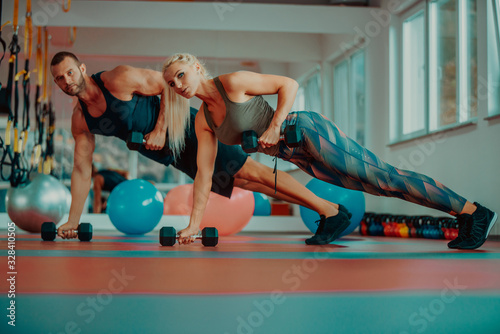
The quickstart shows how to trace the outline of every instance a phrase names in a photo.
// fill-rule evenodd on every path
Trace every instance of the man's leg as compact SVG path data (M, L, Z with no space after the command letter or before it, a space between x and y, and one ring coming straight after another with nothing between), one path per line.
M281 172L278 174L276 187L277 191L275 195L275 176L273 173L273 169L255 161L249 157L243 166L234 176L234 185L247 190L259 192L265 194L274 198L303 206L317 212L321 215L328 217L337 215L339 206L335 203L330 202L317 196L286 172Z

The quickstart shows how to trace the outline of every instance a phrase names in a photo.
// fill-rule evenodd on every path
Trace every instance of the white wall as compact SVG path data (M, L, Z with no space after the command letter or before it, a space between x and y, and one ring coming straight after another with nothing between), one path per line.
M461 128L395 145L389 146L390 98L389 73L391 59L389 52L389 24L385 15L389 10L388 5L395 1L383 0L373 19L364 26L355 27L355 33L351 35L323 35L323 60L328 61L342 58L350 45L359 45L360 38L364 38L366 57L367 90L366 95L367 117L367 147L384 160L400 168L413 170L429 176L444 184L470 201L477 201L495 211L500 213L500 178L497 173L500 168L500 156L498 146L500 142L500 120L484 120L488 115L488 105L497 98L496 94L491 92L491 88L480 87L478 122L472 126ZM397 199L378 197L366 194L367 211L412 215L424 215L445 216L445 213ZM492 66L498 66L498 59L488 59L485 50L492 45L486 41L486 7L485 2L478 1L478 11L479 65L478 74L498 87L499 78L489 75ZM310 177L299 171L292 174L303 183L309 182ZM500 235L499 223L490 233ZM329 98L323 98L323 105L328 104ZM324 96L331 94L331 90L323 91Z
M384 28L377 36L371 38L366 48L367 94L366 99L368 117L367 122L370 126L366 146L381 158L397 167L414 170L434 178L471 201L477 201L495 211L500 213L500 178L497 173L500 168L500 157L498 145L500 141L500 120L486 121L487 113L488 97L479 100L478 121L475 125L442 133L438 136L432 136L388 147L389 139L389 38L388 29ZM417 214L446 215L441 212L410 203L398 199L378 198L367 194L367 211L387 212L411 215ZM482 23L486 22L486 8L478 0L478 36L480 49L486 50L485 44L486 28ZM487 61L479 61L479 75L488 76ZM500 235L499 223L491 233ZM485 51L479 51L482 58L486 60ZM384 8L388 1L383 1L381 7ZM332 45L324 48L334 50Z

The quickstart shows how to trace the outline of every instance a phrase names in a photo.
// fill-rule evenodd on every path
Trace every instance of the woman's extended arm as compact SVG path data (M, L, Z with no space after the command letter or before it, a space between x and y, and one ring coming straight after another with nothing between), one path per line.
M198 142L197 159L197 172L194 180L193 189L193 206L188 227L179 232L179 244L187 244L193 241L190 237L198 233L199 229L206 207L210 193L212 184L212 179L217 151L217 140L214 134L208 126L204 114L200 112L196 115L195 128Z

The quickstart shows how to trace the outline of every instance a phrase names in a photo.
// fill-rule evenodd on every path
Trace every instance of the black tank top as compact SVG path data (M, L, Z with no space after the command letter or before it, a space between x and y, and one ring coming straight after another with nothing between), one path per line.
M106 110L101 116L97 117L91 116L84 102L79 100L89 131L94 134L108 136L114 136L126 141L129 131L137 131L146 134L150 132L154 129L158 116L160 108L160 101L158 96L146 96L134 94L130 101L123 101L116 98L106 89L101 78L102 71L91 76L103 93L106 103Z
M107 90L101 78L102 71L91 76L102 92L105 98L106 104L106 110L100 117L93 117L88 111L87 107L83 101L79 100L85 120L90 132L97 135L114 136L126 141L129 131L138 131L145 135L151 132L154 128L159 114L160 106L160 100L158 96L146 96L134 94L130 101L123 101L116 98ZM145 156L167 166L174 162L173 156L167 151L160 150L156 151L147 150L143 144L138 152ZM168 145L168 136L165 144Z

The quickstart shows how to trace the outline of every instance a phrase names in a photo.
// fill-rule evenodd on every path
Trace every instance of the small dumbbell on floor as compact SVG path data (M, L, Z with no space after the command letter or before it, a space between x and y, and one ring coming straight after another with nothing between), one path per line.
M201 239L203 245L209 247L215 247L218 243L218 230L214 227L206 227L202 230L201 235L193 236L197 239ZM173 246L178 238L175 228L171 227L162 227L159 234L159 241L162 246Z
M54 222L46 222L42 224L41 231L41 236L44 241L53 241L57 235L57 231L56 226ZM81 223L78 227L77 231L78 235L78 239L81 241L89 241L92 239L93 229L91 223Z

